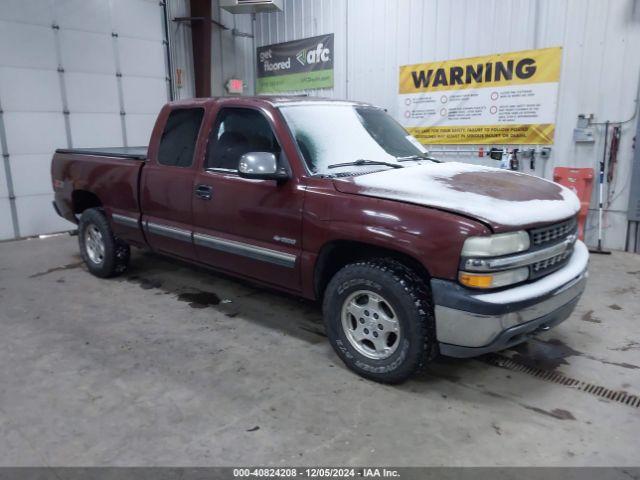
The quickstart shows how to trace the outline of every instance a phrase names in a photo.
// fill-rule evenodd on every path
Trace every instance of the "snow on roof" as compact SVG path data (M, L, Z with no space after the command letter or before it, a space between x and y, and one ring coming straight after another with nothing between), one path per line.
M257 98L267 100L275 107L294 106L325 105L362 106L372 106L363 102L326 98L322 97L286 96L281 97L255 97Z

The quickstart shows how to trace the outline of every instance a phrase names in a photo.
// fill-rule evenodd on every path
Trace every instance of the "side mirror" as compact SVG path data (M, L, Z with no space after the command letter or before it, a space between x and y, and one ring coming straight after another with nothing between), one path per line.
M276 156L272 153L268 152L251 152L242 155L239 162L238 171L239 175L244 178L254 179L275 180L281 181L288 178L288 173L283 169L278 169Z

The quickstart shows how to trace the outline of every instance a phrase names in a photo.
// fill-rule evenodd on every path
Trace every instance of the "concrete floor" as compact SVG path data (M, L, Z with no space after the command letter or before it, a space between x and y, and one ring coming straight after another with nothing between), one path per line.
M401 386L384 386L361 379L343 367L323 335L319 311L314 304L263 290L149 254L136 253L129 274L109 281L93 277L81 266L75 237L59 237L0 243L0 465L331 465L606 465L629 466L639 464L640 410L521 372L490 365L484 360L440 360L421 376ZM640 256L616 252L611 256L592 256L588 289L571 319L523 347L502 354L518 362L632 394L640 394Z

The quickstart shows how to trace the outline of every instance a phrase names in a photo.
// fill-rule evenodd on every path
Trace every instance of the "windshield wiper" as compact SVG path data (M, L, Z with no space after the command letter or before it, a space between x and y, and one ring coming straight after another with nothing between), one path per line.
M331 169L336 168L347 166L362 166L377 165L381 165L388 166L394 168L403 168L404 166L400 164L381 161L368 160L364 159L358 159L358 160L350 162L341 163L329 165L327 168Z
M397 157L397 161L400 162L410 161L423 160L427 160L438 163L442 163L442 161L434 158L433 157L418 155L409 155L411 156Z

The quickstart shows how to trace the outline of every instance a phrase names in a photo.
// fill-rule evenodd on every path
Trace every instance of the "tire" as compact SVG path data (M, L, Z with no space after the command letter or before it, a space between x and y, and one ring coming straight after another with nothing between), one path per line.
M102 209L92 208L84 211L80 218L78 236L81 255L89 271L96 277L107 278L122 274L128 267L130 256L130 248L128 244L114 236L109 223Z
M350 369L364 377L378 382L391 384L403 382L419 370L438 353L430 289L414 271L394 259L377 259L347 265L334 275L326 289L323 302L323 314L328 337L337 354Z

